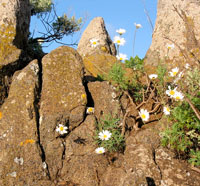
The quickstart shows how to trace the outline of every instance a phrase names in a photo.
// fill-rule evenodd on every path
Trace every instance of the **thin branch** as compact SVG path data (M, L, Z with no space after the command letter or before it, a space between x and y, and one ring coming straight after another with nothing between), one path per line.
M185 97L186 102L189 104L192 109L199 120L200 120L200 116L199 112L195 107L191 101L190 102L189 98Z
M150 24L152 30L152 34L154 29L153 24L150 17L148 12L146 8L146 5L144 0L141 0L143 4L144 8L144 11L147 17L147 19Z

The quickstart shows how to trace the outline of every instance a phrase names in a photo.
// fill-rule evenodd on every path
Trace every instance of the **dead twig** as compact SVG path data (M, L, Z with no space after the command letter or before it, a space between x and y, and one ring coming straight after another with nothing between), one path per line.
M190 106L199 120L200 120L200 116L199 112L195 107L191 101L190 102L189 98L186 97L185 99L186 101Z

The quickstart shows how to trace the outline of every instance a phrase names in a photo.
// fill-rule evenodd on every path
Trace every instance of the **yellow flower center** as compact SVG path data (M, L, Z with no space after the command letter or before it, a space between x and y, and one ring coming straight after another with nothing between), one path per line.
M83 93L81 96L82 99L85 99L86 97L85 93L84 95Z
M107 134L106 136L104 133L103 138L107 138Z
M166 108L167 112L170 112L170 109L168 107Z
M117 40L118 45L120 43L122 42L119 40Z
M173 91L172 89L169 93L170 95L174 95L175 93L174 89Z
M144 119L146 118L146 115L145 114L141 114L141 118Z
M178 100L180 100L180 97L178 96L175 98Z
M168 49L171 49L170 45L169 47L168 45Z
M93 112L93 108L88 108L89 113L90 112Z
M121 58L120 56L120 60L123 60L122 56Z
M96 45L98 43L95 41L94 40L93 45Z
M64 129L64 127L62 125L60 128L60 131L63 131Z
M103 153L103 151L101 150L99 150L99 153Z
M0 120L2 117L2 112L0 112Z
M176 76L177 72L173 72L173 75Z

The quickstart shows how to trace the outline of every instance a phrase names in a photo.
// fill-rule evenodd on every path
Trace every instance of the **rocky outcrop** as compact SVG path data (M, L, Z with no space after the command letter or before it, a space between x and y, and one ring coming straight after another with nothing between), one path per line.
M97 77L99 75L107 75L111 69L114 64L115 64L117 60L115 56L102 54L94 54L83 58L83 60L87 75L91 75L95 77Z
M195 60L199 59L200 36L199 32L200 24L200 4L199 0L170 0L172 1L164 0L158 0L157 11L157 17L155 27L153 34L152 43L146 55L145 64L151 66L155 66L161 61L165 61L169 62L169 66L173 64L178 65L184 64L183 61L192 62L190 63L195 63ZM168 44L175 46L170 46Z
M2 0L0 4L0 21L1 29L3 28L5 32L6 37L12 36L12 39L8 42L14 42L14 43L18 48L22 48L27 44L27 40L29 32L29 28L31 12L30 5L28 0ZM8 35L6 35L6 32L8 32Z
M119 96L117 92L113 86L108 83L109 82L103 81L105 82L92 82L88 83L88 88L94 102L95 114L95 116L99 119L106 116L110 115L115 118L120 118L120 115L123 116L122 112L121 114L121 109L118 97Z
M1 108L2 117L0 121L0 185L5 186L10 185L40 185L45 184L45 179L48 184L48 180L44 168L43 170L42 153L39 144L38 132L37 123L37 113L36 104L38 96L39 82L38 73L40 69L36 60L31 62L28 66L21 71L16 72L13 77L12 86L11 84L9 95L6 101Z
M65 149L63 144L63 140L55 130L59 123L69 127L69 131L78 126L82 122L84 118L85 110L87 99L84 87L82 83L83 73L83 63L81 58L77 52L73 49L68 47L63 46L58 48L47 55L42 59L42 85L40 115L40 131L41 143L44 149L46 156L46 162L49 168L51 178L55 179L58 173L58 170L61 169L62 163L63 154Z
M102 17L97 17L93 19L85 30L79 42L77 51L78 51L81 56L89 55L95 53L104 53L110 54L115 56L116 54L116 49L114 44L110 38L110 37L106 29L104 21ZM97 39L97 45L96 47L92 47L90 40L92 40L93 39Z
M16 70L19 70L24 67L27 63L31 61L30 57L22 50L27 48L27 43L29 31L30 15L30 8L28 0L2 0L0 3L0 90L1 88L0 95L0 106L8 95L9 86L13 75Z

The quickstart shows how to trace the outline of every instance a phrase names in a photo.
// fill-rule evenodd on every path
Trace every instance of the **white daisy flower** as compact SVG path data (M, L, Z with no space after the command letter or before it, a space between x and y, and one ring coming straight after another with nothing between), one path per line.
M177 91L176 91L175 95L172 97L177 101L183 100L184 97L182 93Z
M103 154L105 152L105 148L103 147L100 147L96 148L95 152L98 154Z
M170 108L168 106L164 106L163 111L165 115L170 115Z
M151 79L155 79L159 76L156 74L150 74L149 77Z
M174 49L175 45L174 47L174 44L167 44L166 46L168 50L173 49Z
M92 47L94 48L99 45L99 40L97 39L91 39L90 42Z
M145 109L141 109L139 113L139 114L143 121L148 121L149 119L149 112Z
M117 59L121 61L126 60L128 59L126 54L119 53L116 57L117 57Z
M69 128L61 124L58 124L60 125L56 127L56 132L58 132L62 135L68 133L67 130Z
M136 28L137 29L142 28L142 25L140 24L134 23L134 24Z
M109 140L112 134L113 133L111 133L107 130L103 130L103 131L98 134L100 135L98 135L101 140Z
M92 107L88 107L86 113L89 114L93 114L94 112L94 108Z
M170 73L169 71L169 75L172 77L176 76L179 70L179 68L177 66L175 69L174 67Z
M176 92L177 86L176 88L172 90L170 86L168 86L168 90L166 90L166 94L172 98L173 96L174 98L174 96L177 91Z
M187 69L191 68L190 67L190 66L187 62L185 65L186 70Z
M122 45L122 47L125 43L126 42L125 39L118 36L115 36L114 39L114 43L116 43L118 45Z
M121 28L115 31L117 32L117 33L121 35L125 33L126 31L126 30Z

